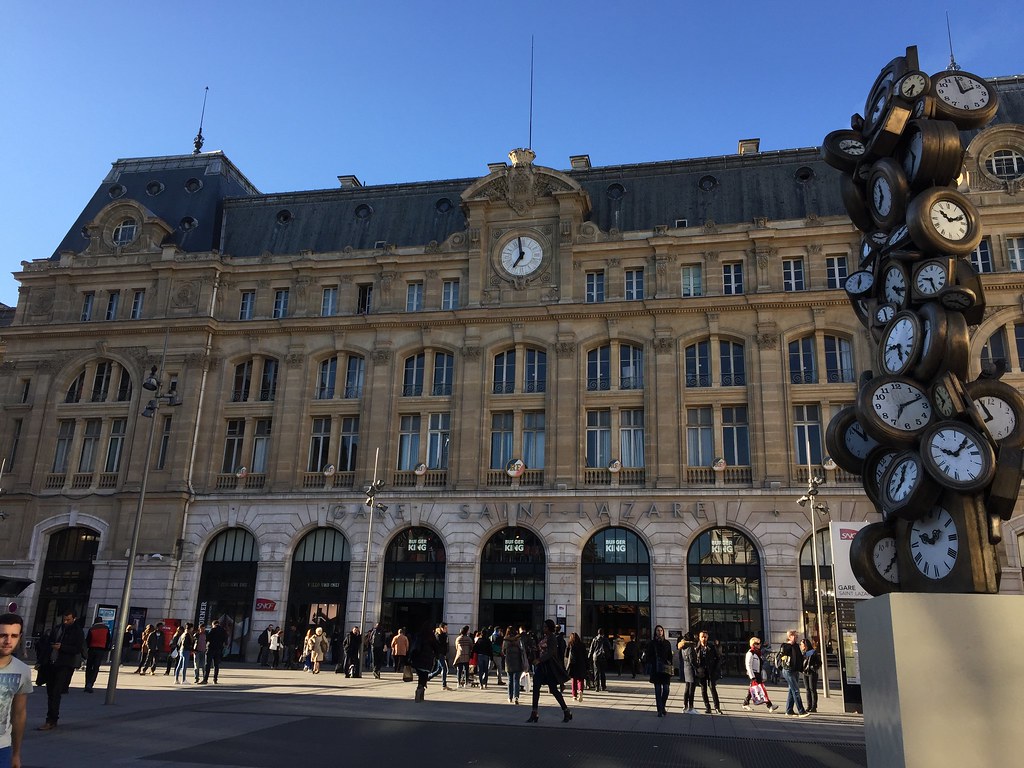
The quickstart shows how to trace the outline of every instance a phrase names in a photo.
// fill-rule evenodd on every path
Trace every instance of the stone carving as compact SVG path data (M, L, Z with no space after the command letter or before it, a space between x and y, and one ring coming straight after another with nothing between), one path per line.
M462 353L465 359L470 360L476 360L480 358L481 353L481 349L478 345L463 346Z
M657 354L663 354L672 353L674 345L672 339L668 337L656 337L653 342L654 349Z
M766 351L776 350L778 341L777 335L773 334L763 333L756 336L756 342L759 348L760 349Z
M372 359L375 364L385 364L391 362L393 352L389 349L375 348L372 353Z
M555 346L556 354L559 358L567 358L572 357L575 355L577 348L577 344L573 342L557 342Z

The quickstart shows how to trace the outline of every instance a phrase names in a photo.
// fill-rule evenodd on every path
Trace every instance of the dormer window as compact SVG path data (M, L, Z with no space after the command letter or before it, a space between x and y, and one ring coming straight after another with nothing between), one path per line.
M117 247L121 247L130 244L136 237L138 225L134 218L129 217L122 220L114 229L112 235L112 242Z

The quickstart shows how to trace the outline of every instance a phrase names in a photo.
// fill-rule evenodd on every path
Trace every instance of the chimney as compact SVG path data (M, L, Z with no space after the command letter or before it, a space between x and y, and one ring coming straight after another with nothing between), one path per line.
M743 139L738 142L738 155L756 154L759 153L759 146L760 138L753 138L751 139Z
M341 188L358 188L363 186L361 181L354 175L339 175L338 178Z
M570 157L571 168L574 170L584 170L592 168L589 155L583 155L575 155Z

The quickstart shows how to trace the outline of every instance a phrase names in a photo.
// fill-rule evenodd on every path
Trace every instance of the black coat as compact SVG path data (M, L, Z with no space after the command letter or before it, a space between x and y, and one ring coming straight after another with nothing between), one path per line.
M710 644L703 646L697 644L694 648L696 662L695 666L695 670L698 680L702 679L706 679L713 682L717 680L721 677L721 661L718 653L714 645ZM702 669L704 673L702 676L701 671Z
M84 646L84 635L82 629L76 624L67 625L62 622L54 627L49 634L47 651L51 650L54 644L59 643L60 647L55 653L51 653L49 662L55 666L76 668L80 665Z
M674 656L671 643L666 639L652 638L647 644L642 656L642 660L648 671L650 682L655 683L669 682L671 677L666 668L667 665L671 665Z

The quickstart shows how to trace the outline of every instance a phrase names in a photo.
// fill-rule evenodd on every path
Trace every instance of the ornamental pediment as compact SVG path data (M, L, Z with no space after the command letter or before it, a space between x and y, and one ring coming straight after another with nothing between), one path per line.
M475 200L483 200L506 205L521 216L527 215L541 199L553 197L556 193L575 192L586 197L585 192L575 180L563 173L553 169L533 164L535 153L527 149L515 149L508 154L512 165L500 164L494 165L490 174L480 179L462 193L463 203Z
M166 238L174 232L174 228L136 200L126 199L115 201L103 208L92 221L84 227L83 233L90 241L83 254L91 256L159 253Z

